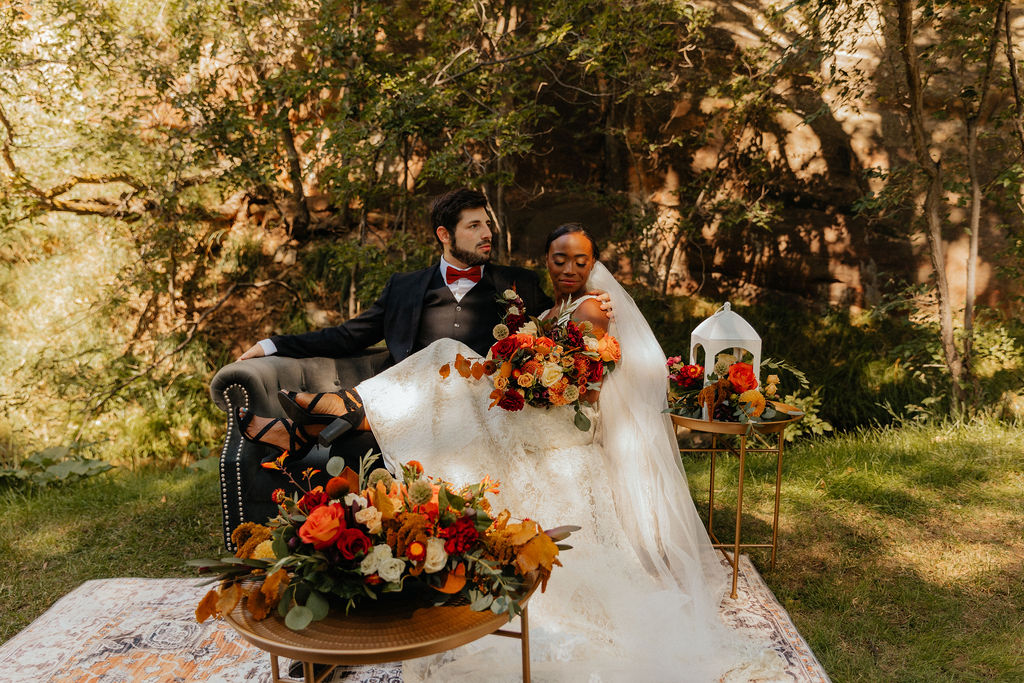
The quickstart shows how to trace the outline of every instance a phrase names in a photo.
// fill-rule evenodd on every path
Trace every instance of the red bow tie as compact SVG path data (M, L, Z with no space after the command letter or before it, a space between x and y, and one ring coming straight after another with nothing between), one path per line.
M463 278L468 279L475 283L481 279L482 270L480 266L473 266L464 270L457 269L449 266L446 272L446 283L451 284Z

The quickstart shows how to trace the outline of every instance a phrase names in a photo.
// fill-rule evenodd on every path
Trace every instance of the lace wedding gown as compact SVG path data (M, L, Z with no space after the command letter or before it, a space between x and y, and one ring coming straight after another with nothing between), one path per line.
M516 413L489 407L490 381L466 379L455 373L443 380L437 370L460 353L471 358L475 353L460 342L444 338L357 387L386 463L420 460L427 472L457 484L472 483L487 475L501 482L501 494L488 496L497 511L507 507L514 516L536 519L544 529L571 523L583 528L568 539L573 548L560 554L545 593L537 593L530 599L531 667L535 681L664 681L777 680L776 668L762 651L765 645L728 630L717 616L717 605L725 593L727 577L697 515L679 467L673 429L660 411L665 403L665 358L634 303L599 263L588 285L610 292L616 319L610 331L620 340L623 358L601 387L600 411L588 409L594 427L586 433L574 427L572 407L526 408ZM490 636L445 654L404 662L405 681L520 681L519 642Z

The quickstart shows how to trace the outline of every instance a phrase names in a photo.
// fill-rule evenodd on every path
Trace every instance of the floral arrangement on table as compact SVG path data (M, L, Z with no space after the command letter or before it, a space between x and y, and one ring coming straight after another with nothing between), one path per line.
M778 374L769 374L764 385L760 385L751 364L738 360L730 354L720 354L706 383L704 377L705 368L698 364L684 364L679 356L668 357L669 385L668 392L669 412L694 419L702 419L705 413L711 421L754 423L785 419L770 401L778 396L780 381ZM767 359L761 364L767 367L787 369L806 387L806 380L800 372L783 362Z
M402 466L402 479L397 480L383 467L367 472L377 456L366 456L361 463L359 474L343 465L341 458L332 458L326 469L334 475L324 487L307 487L317 470L303 472L307 488L292 480L300 493L288 497L282 488L272 493L280 513L266 524L245 523L233 530L232 539L238 549L233 557L189 561L203 573L213 573L218 586L206 594L195 611L198 622L230 613L240 601L257 621L276 611L291 630L300 630L325 617L332 607L346 611L388 593L413 593L439 604L461 595L474 610L514 616L520 611L518 602L536 574L543 591L560 551L572 547L559 543L580 527L566 526L544 532L534 520L513 521L507 509L495 514L485 494L498 492L498 483L487 479L459 488L443 480L425 476L422 467L414 460Z
M571 405L574 409L574 425L582 431L590 430L591 420L581 411L589 391L598 389L604 376L613 370L622 355L618 342L610 333L597 338L591 322L576 323L568 310L553 319L543 320L526 315L524 303L514 289L505 290L496 300L506 308L501 321L492 331L496 340L485 359L472 361L459 354L454 363L455 370L464 377L478 379L487 376L492 378L494 389L490 395L491 405L510 411L520 411L527 405L542 407ZM450 375L452 363L440 367L442 379Z

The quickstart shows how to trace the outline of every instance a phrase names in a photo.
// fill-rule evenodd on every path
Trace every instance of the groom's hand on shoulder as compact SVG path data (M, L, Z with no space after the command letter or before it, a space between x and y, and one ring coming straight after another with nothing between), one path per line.
M263 357L265 354L262 347L258 342L244 352L237 360L240 361L252 358Z
M600 305L600 309L604 312L608 319L610 321L614 320L614 311L611 303L610 296L605 290L593 290L586 293L589 295L596 296Z

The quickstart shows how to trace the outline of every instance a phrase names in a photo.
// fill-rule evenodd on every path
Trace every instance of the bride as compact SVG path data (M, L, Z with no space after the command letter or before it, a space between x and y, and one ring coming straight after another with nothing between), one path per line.
M471 358L475 353L460 342L444 338L356 387L368 425L378 440L387 466L418 459L428 472L452 482L476 481L486 474L501 482L501 493L491 497L494 505L538 521L545 528L571 523L583 527L570 538L573 548L560 554L561 568L554 570L546 592L530 600L531 668L537 681L665 681L776 680L781 674L781 663L750 637L727 628L718 615L718 606L726 591L727 576L692 503L666 407L666 359L653 333L632 299L598 260L593 239L577 223L557 228L547 240L546 262L554 286L555 306L541 317L570 313L575 321L587 320L618 338L623 358L605 379L587 433L575 428L571 406L518 411L488 410L491 383L452 376L442 380L437 370L460 353ZM521 669L517 642L501 638L485 638L445 654L404 662L405 681L519 680ZM592 297L583 294L594 289L608 292L615 318L610 322ZM307 404L310 397L299 394L293 398Z

